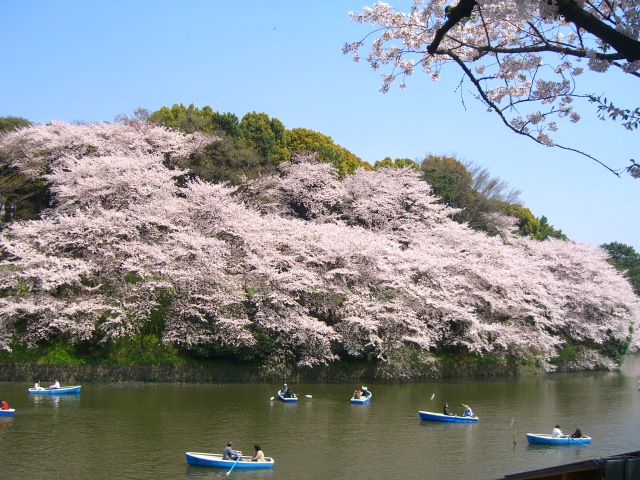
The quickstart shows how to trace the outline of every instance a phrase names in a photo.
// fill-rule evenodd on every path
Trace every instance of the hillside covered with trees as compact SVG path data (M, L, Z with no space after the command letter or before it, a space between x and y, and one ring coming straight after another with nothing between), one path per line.
M443 200L425 180L426 165L357 166L358 160L317 132L299 131L295 137L263 113L241 128L254 133L258 124L274 133L272 144L252 160L259 172L233 164L231 179L209 174L219 166L215 155L256 154L249 133L220 135L220 128L195 128L189 133L134 119L112 124L70 125L62 122L8 130L0 136L3 181L14 190L13 206L30 205L6 211L0 238L0 348L9 353L61 344L93 360L103 358L124 342L164 349L181 358L222 358L258 362L266 369L365 360L396 364L437 362L441 357L501 357L554 369L559 362L574 368L612 367L639 343L640 302L626 279L608 261L609 253L548 235L544 241L516 234L519 219L498 213L489 233L459 218L466 206ZM28 203L14 200L21 191ZM327 149L313 152L319 143ZM277 131L286 139L279 143Z

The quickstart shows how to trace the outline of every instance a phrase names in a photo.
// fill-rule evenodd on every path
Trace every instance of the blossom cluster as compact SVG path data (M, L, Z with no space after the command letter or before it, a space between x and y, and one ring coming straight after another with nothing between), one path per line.
M106 140L100 153L79 154L74 141L85 126L54 125L30 130L44 132L48 129L68 132L69 152L64 149L65 140L49 133L31 140L37 150L24 149L23 156L35 158L41 151L60 151L47 178L56 202L40 219L10 223L0 234L0 348L8 349L16 343L39 344L61 335L75 342L98 338L104 342L143 331L153 315L163 314L162 341L187 350L224 346L251 348L266 335L274 346L269 360L308 366L334 361L341 355L371 357L390 363L406 348L415 348L427 354L441 353L487 354L535 359L546 365L569 344L598 355L612 342L639 344L640 303L626 280L607 263L605 251L558 239L540 242L512 235L506 227L501 236L488 237L450 219L455 210L443 206L416 172L409 169L360 170L342 179L333 166L304 159L281 165L278 172L238 188L194 179L184 184L175 181L183 172L161 163L161 152L140 152L146 133L134 140L125 129ZM184 135L176 151L187 152L198 145ZM15 137L0 136L0 150ZM133 146L129 154L123 146L126 140ZM15 162L29 169L29 162Z
M406 87L408 78L418 68L435 80L439 79L447 64L459 65L480 99L490 111L498 113L513 130L549 145L555 144L549 136L553 122L567 117L572 123L580 119L572 99L583 99L586 104L591 93L577 91L577 77L584 72L583 59L591 72L603 72L614 66L622 74L638 75L639 63L640 6L636 0L609 2L552 2L536 0L484 0L451 2L447 0L414 0L405 13L382 1L349 15L354 22L375 25L375 30L362 40L345 44L342 52L353 55L354 61L361 62L365 40L371 37L370 49L365 59L374 70L389 67L382 75L382 92L387 92L393 82L399 79L401 89ZM451 18L456 10L466 6L469 10L454 22ZM536 122L526 120L530 114L535 114Z

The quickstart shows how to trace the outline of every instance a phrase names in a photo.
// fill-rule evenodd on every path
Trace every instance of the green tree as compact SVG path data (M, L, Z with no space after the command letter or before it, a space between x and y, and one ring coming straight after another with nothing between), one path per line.
M250 145L256 148L260 155L264 164L272 163L276 164L289 159L289 151L287 148L285 134L285 128L282 122L275 118L271 119L266 113L259 113L253 112L245 114L239 124L239 132L241 137Z
M31 122L21 117L9 116L0 117L0 132L11 130L16 128L20 128L31 125Z
M348 150L334 143L332 138L323 134L309 129L301 128L295 128L287 132L287 146L290 152L313 152L317 153L320 161L334 164L342 176L347 173L354 173L357 168L361 168L372 169L371 165L365 162Z
M36 219L43 208L50 204L50 192L44 179L40 178L35 180L23 174L13 165L14 157L12 156L21 152L9 152L0 155L0 222L4 223L16 220ZM9 116L0 118L0 133L32 125L29 121L20 117Z
M200 109L191 104L187 108L182 104L175 104L170 108L162 107L148 116L148 121L160 125L164 126L187 133L201 132L208 133L213 133L215 129L213 122L213 110L208 105Z
M472 182L471 174L463 163L452 157L429 155L421 163L420 168L423 172L424 178L431 186L435 195L439 196L446 205L456 208L465 208L470 204L473 193L471 186Z
M517 204L508 204L503 207L502 211L504 214L518 219L518 233L523 236L528 236L538 240L545 240L549 238L554 238L566 240L568 238L561 231L548 224L547 216L536 218L531 211L527 208Z
M218 182L228 182L235 185L239 185L245 180L255 178L271 170L269 165L263 165L259 154L255 148L241 146L242 142L238 142L222 131L215 134L221 139L207 145L199 155L192 156L180 162L179 166L190 171L189 176L195 176L207 181Z
M624 274L631 284L635 293L640 296L640 255L635 251L634 247L617 242L600 245L604 249L609 253L610 257L609 262L617 269Z
M388 156L380 161L376 161L374 165L374 169L383 168L404 168L408 167L416 169L419 169L420 167L415 161L408 158L397 158L393 160Z

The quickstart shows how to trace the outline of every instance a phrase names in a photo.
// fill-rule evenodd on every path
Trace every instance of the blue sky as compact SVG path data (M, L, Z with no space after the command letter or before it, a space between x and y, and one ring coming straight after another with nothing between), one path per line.
M357 64L341 53L342 44L361 39L371 28L350 22L348 13L374 3L368 0L283 1L156 0L98 1L27 0L3 3L1 19L4 72L0 77L0 116L16 115L41 124L52 120L77 121L113 121L117 114L129 114L139 106L153 111L179 102L235 114L240 118L249 111L263 112L282 121L288 129L299 127L320 131L370 164L385 157L421 159L428 153L452 155L482 165L521 192L520 199L537 217L544 215L573 240L591 245L619 241L640 249L640 223L637 212L640 182L625 175L620 179L592 161L575 154L541 146L511 133L468 94L469 87L457 88L462 75L450 68L436 84L418 72L409 79L407 89L392 88L389 94L380 94L381 77L364 63ZM581 111L584 120L562 133L561 141L589 152L616 169L628 166L630 157L639 160L639 132L626 132L620 125L596 120L592 110ZM637 86L618 75L607 75L588 77L594 93L603 93L638 106ZM405 12L411 1L387 1Z

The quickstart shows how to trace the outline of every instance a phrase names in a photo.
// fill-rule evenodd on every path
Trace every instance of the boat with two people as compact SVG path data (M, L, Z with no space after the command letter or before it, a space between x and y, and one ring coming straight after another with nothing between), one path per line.
M81 386L77 385L75 386L64 386L54 387L52 386L47 388L41 387L33 387L28 390L29 394L53 395L64 394L68 394L79 393L81 389Z
M424 421L450 422L453 423L477 423L479 419L477 416L469 416L447 415L443 413L439 413L426 411L418 411L421 420Z
M349 402L352 404L369 404L371 400L372 396L372 392L369 391L367 387L363 386L361 387L363 388L355 390L353 395Z
M567 435L559 436L555 437L550 434L528 433L526 435L528 443L533 444L561 445L580 444L584 445L591 443L591 436L585 436L575 437Z
M298 400L297 395L293 393L286 383L285 383L282 388L277 392L277 396L279 400L290 403L293 402L297 402Z
M225 460L221 454L190 452L186 452L186 460L189 465L220 468L251 469L266 469L273 468L275 462L273 458L266 456L264 461L252 461L252 456L241 456L235 460Z

